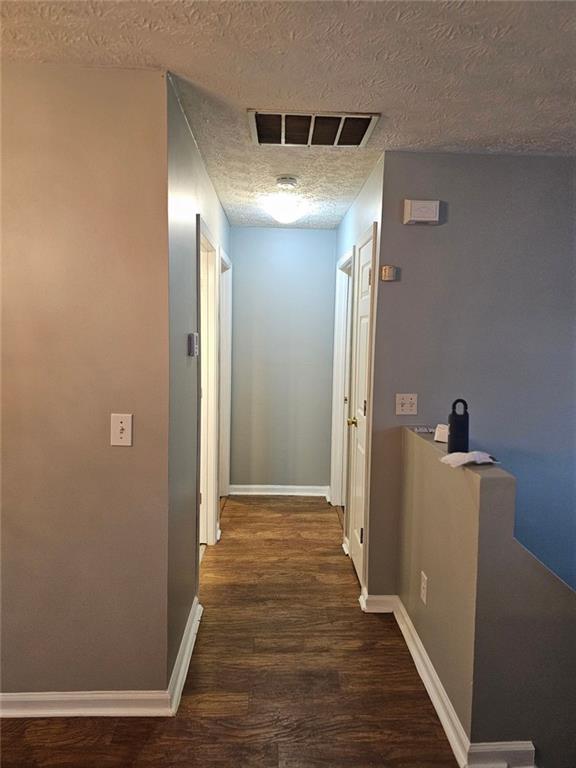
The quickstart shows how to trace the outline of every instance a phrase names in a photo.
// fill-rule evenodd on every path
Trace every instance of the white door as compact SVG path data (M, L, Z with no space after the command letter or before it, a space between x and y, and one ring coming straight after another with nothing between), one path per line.
M363 575L366 525L366 490L368 435L367 422L369 391L370 348L373 283L372 273L376 255L376 223L359 243L355 255L354 278L353 327L351 392L349 427L350 468L349 483L349 549L360 583L364 583Z
M201 398L200 490L201 489L199 539L201 544L216 544L218 537L218 509L219 505L218 488L219 436L218 430L219 406L219 372L218 368L219 354L219 262L215 248L203 233L201 239L200 284L200 306Z
M349 530L349 439L347 424L347 418L350 410L351 382L352 340L353 281L352 277L354 262L352 261L348 277L347 296L346 319L345 345L344 387L343 410L341 417L341 423L343 434L343 445L341 461L341 469L342 477L341 492L342 504L344 508L344 535L347 549L348 548Z

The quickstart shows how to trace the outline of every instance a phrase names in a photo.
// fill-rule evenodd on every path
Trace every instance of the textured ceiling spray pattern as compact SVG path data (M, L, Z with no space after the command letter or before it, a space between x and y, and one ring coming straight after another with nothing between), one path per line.
M181 97L209 171L232 224L269 225L272 220L258 208L257 196L273 191L276 176L287 173L299 176L301 193L321 206L296 226L335 227L384 149L576 153L576 2L284 2L86 1L74 2L3 2L3 56L21 60L89 65L168 68L190 82L181 85ZM251 143L245 109L383 112L366 149L256 147Z

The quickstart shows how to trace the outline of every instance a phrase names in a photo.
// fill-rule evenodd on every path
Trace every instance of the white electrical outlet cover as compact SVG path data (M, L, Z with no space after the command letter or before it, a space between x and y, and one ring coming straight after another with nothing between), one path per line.
M415 393L396 393L396 416L417 415L418 413L418 395Z

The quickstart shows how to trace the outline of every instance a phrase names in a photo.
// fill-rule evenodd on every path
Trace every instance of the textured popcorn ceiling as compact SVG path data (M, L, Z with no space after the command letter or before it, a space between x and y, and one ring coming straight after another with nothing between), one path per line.
M212 178L232 224L267 225L273 222L258 206L257 196L274 191L276 175L293 173L301 179L301 192L317 205L317 210L297 226L333 227L339 222L383 150L392 149L498 152L576 153L576 2L215 2L110 2L3 2L3 55L13 59L98 66L167 68L189 82L180 85L181 98ZM245 109L363 111L384 113L366 149L256 147L251 144Z

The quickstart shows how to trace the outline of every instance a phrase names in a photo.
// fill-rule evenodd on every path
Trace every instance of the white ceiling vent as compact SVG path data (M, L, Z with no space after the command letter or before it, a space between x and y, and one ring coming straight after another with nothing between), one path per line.
M297 147L326 146L343 147L365 147L379 117L379 114L353 113L300 113L296 112L282 113L271 111L248 110L248 116L251 133L254 143L258 145L271 145Z

